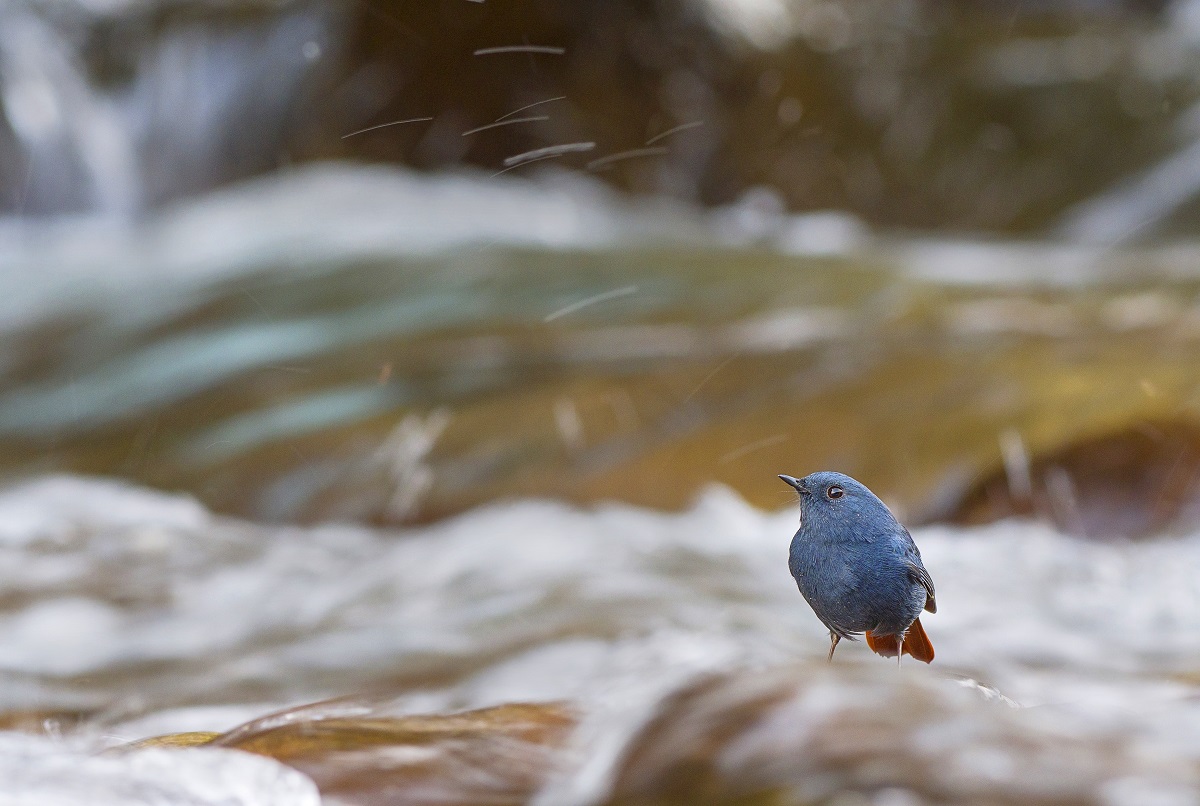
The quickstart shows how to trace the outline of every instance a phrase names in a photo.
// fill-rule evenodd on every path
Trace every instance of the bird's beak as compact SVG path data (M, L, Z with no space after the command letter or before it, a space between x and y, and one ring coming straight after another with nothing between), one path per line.
M810 492L803 482L802 480L786 475L780 474L778 477L802 495L808 495Z

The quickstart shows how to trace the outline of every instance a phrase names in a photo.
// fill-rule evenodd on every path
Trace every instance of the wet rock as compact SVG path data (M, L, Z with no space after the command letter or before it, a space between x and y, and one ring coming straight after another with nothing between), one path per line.
M117 748L122 751L152 748L171 748L176 749L209 745L223 734L215 732L193 731L146 738Z
M1015 516L1030 516L1048 520L1065 532L1090 537L1143 537L1194 525L1200 520L1200 427L1189 421L1139 421L1108 433L1081 439L1028 456L1014 431L1003 438L1005 465L995 469L968 491L949 519L961 524L979 524Z
M1104 728L1091 714L1019 706L996 690L973 681L875 663L830 665L814 663L709 673L662 697L630 736L628 714L595 702L584 717L586 728L576 733L577 713L563 704L511 704L456 714L388 716L386 710L348 698L272 714L215 739L210 746L238 749L274 758L312 777L326 800L343 804L498 804L600 802L610 806L712 806L797 803L974 803L1050 806L1143 803L1166 797L1190 799L1200 788L1200 773L1188 744L1155 745L1115 727ZM594 758L607 756L612 746L620 747L596 801ZM135 748L187 745L193 734L138 742Z
M95 712L53 710L19 710L0 713L0 731L16 731L54 736L75 729L95 716Z
M950 680L896 673L894 669L823 670L784 668L708 678L663 701L659 713L629 745L618 767L608 806L640 804L898 803L1079 804L1135 801L1119 796L1122 786L1155 775L1151 788L1176 794L1195 784L1195 774L1184 762L1173 768L1161 759L1147 760L1118 738L1075 733L1074 726L1044 722L1032 711L1013 708L982 695L975 686L956 686Z
M565 741L577 718L566 705L552 704L511 704L461 713L392 717L366 715L320 718L321 711L306 707L289 714L275 714L237 729L213 741L214 746L234 748L277 759L304 772L316 782L324 797L345 804L403 806L423 804L524 804L539 789L548 775L562 766Z

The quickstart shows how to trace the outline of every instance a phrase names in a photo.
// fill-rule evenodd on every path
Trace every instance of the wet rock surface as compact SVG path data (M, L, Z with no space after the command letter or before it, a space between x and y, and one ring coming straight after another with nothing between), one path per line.
M252 723L214 740L211 744L270 756L302 771L316 782L324 797L364 806L388 804L424 805L455 803L526 804L550 775L560 770L568 757L563 747L576 719L570 708L559 704L511 704L459 714L398 717L313 717L313 709L265 718L262 727Z
M896 674L894 670L816 672L812 669L779 669L764 672L710 679L679 692L664 703L658 716L628 746L606 804L709 804L867 802L1041 804L1129 802L1128 796L1140 791L1146 797L1190 791L1196 784L1194 773L1181 764L1168 770L1156 764L1144 765L1135 747L1115 736L1087 737L999 701L987 701L974 683Z
M1137 803L1139 798L1183 797L1200 785L1187 750L1150 761L1135 736L1089 730L1084 724L1027 710L973 680L860 664L836 669L815 664L704 675L667 694L654 707L652 716L625 738L599 802L612 806L650 806L850 802L854 799L907 803L1084 804ZM277 759L311 776L324 798L347 804L503 804L580 802L589 758L596 758L600 746L621 739L623 730L599 702L592 705L592 730L576 733L579 711L560 704L512 704L463 713L404 716L373 715L367 702L345 697L339 705L319 704L272 715L222 735L178 734L140 742L121 751L132 754L146 747L205 746L235 748Z
M1017 435L1011 433L1007 439L1008 468L997 471L970 490L950 518L956 522L975 525L1008 517L1036 517L1048 520L1065 532L1093 538L1135 538L1159 535L1195 524L1200 516L1200 428L1194 422L1136 422L1120 432L1100 435L1031 457L1026 455Z

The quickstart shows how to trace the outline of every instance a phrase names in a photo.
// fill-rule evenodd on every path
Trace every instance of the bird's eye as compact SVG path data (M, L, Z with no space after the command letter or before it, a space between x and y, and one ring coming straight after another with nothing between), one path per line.
M841 497L845 494L843 488L837 485L832 485L827 489L826 494L829 499L836 499Z

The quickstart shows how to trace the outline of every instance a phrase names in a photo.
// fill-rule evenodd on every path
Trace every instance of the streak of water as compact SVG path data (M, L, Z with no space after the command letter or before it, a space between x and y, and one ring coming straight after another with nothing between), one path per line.
M411 118L393 121L368 127L343 135L341 139L344 139L372 131L393 126L413 123L431 121L433 117L420 117L416 118Z
M545 54L546 55L562 55L566 53L566 48L555 46L523 45L515 45L511 46L502 46L478 49L472 52L474 56L517 53Z
M579 153L589 151L595 148L595 142L577 142L549 146L506 157L502 163L507 167L512 167L532 161L549 157L562 155L570 153Z

